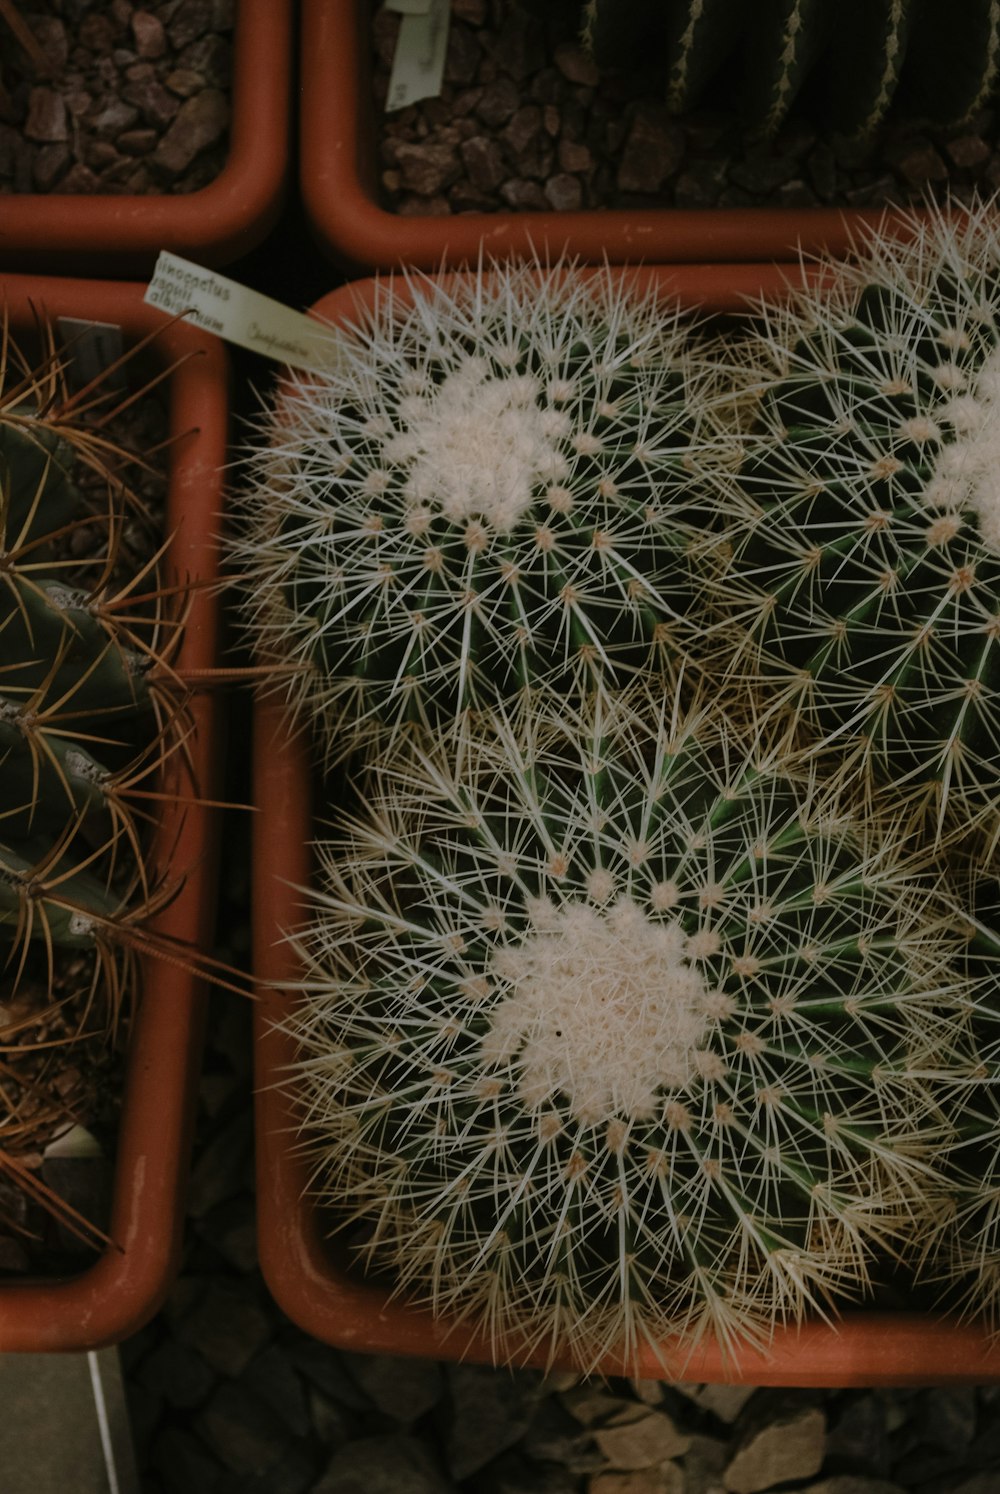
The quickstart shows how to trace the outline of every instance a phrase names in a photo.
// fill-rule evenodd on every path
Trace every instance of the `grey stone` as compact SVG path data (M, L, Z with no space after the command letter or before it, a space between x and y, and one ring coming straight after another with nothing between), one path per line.
M846 1406L827 1435L826 1444L826 1456L832 1460L840 1460L859 1469L881 1475L889 1472L890 1454L885 1402L874 1392L863 1395Z
M30 28L35 41L44 55L53 76L58 77L66 67L69 55L69 41L64 23L59 17L32 14L30 18Z
M776 1408L777 1414L764 1425L748 1428L724 1474L725 1487L735 1494L753 1494L777 1484L810 1477L819 1471L823 1460L825 1435L825 1415L817 1405L800 1410Z
M944 143L944 149L947 155L958 168L974 171L987 163L991 155L991 148L988 142L978 135L964 135Z
M40 147L35 153L32 166L35 185L39 191L46 192L53 188L69 167L71 160L71 156L68 146L64 144L51 144Z
M583 202L583 190L578 179L562 171L555 176L550 176L544 188L549 203L556 212L577 212Z
M520 1440L534 1419L537 1397L537 1377L527 1372L509 1372L473 1365L449 1365L448 1376L452 1413L445 1445L446 1462L454 1479L462 1481Z
M921 1440L932 1446L958 1453L964 1452L975 1435L977 1417L975 1388L971 1386L948 1386L922 1392L917 1399L916 1415L921 1432Z
M452 1487L436 1467L425 1444L413 1438L402 1436L376 1436L354 1440L336 1452L312 1490L312 1494L405 1494L451 1494Z
M257 1267L257 1239L254 1200L251 1194L241 1194L236 1197L224 1200L203 1216L199 1232L228 1263L241 1273L250 1273Z
M684 137L678 126L671 121L664 110L652 107L645 107L636 111L621 156L617 172L617 184L620 191L655 195L668 175L678 169L684 156Z
M156 76L130 82L122 92L123 99L138 109L145 124L154 127L159 131L165 130L178 117L181 107L176 96L164 87Z
M202 74L190 69L174 69L164 78L164 84L172 93L181 98L188 98L202 89L206 81Z
M684 1488L685 1494L709 1494L723 1490L722 1475L729 1457L730 1449L724 1441L703 1435L696 1434L691 1436L689 1447L681 1461L684 1472L685 1484Z
M168 1338L143 1361L138 1373L138 1381L149 1390L161 1396L171 1405L180 1409L189 1409L205 1403L216 1381L216 1376L200 1355L191 1348L173 1338Z
M61 95L52 88L36 87L30 90L27 117L23 128L25 136L30 140L45 143L64 142L68 139L67 114L65 103Z
M220 139L227 129L229 120L229 105L225 95L219 90L207 88L183 102L153 155L152 159L157 169L169 177L180 176L200 152Z
M463 142L460 148L460 153L469 181L475 190L488 193L496 189L503 180L506 172L502 150L496 140L479 134Z
M527 149L533 145L542 131L542 110L538 105L530 104L519 107L501 132L501 138L516 158L520 158Z
M167 29L171 45L179 51L204 34L212 24L213 16L212 0L181 0L180 4L173 10Z
M520 1445L520 1450L535 1462L559 1464L576 1473L595 1471L603 1466L605 1460L594 1446L591 1437L555 1396L549 1396L539 1402L536 1413Z
M690 1437L679 1430L673 1421L665 1412L651 1411L639 1418L622 1425L604 1427L593 1434L595 1442L611 1468L618 1470L635 1470L657 1466L667 1460L683 1455L690 1447Z
M156 1435L151 1452L151 1465L162 1482L164 1494L215 1494L223 1470L217 1459L213 1457L204 1443L183 1429L167 1426Z
M396 164L401 173L402 185L407 190L421 196L432 196L457 180L461 170L460 158L453 146L440 144L432 141L410 142L399 142L396 152Z
M209 1364L220 1373L234 1377L239 1375L269 1339L272 1329L270 1318L255 1301L252 1287L223 1279L214 1282L212 1288L184 1318L177 1327L177 1334L181 1341L196 1349Z
M452 0L452 14L455 19L477 27L485 25L488 18L488 5L487 0Z
M556 48L554 54L555 65L564 78L573 84L594 87L598 85L601 77L599 69L592 58L588 56L581 46L573 42L562 42Z
M471 84L476 79L481 52L476 34L473 30L453 20L449 33L445 63L444 77L447 83L465 86Z
M134 126L140 118L139 110L120 99L112 98L100 104L96 113L91 115L89 123L96 136L101 140L113 141L121 134Z
M654 1467L630 1471L601 1473L590 1479L587 1486L587 1494L685 1494L685 1481L682 1469L672 1462L666 1462Z
M288 1446L288 1434L283 1422L269 1406L242 1386L231 1382L223 1382L194 1421L195 1427L214 1449L224 1464L236 1474L258 1476L267 1472L280 1458Z
M512 117L520 104L520 93L511 78L501 77L486 85L474 112L489 129L498 129Z
M586 173L593 167L593 156L589 147L584 143L574 140L564 138L558 142L557 151L558 162L563 171L569 173Z
M133 12L130 22L137 55L142 58L155 59L162 57L166 48L166 39L162 23L156 15L148 11L141 10Z
M795 1490L789 1490L787 1494L905 1494L905 1487L890 1481L851 1474L846 1474L826 1478Z
M320 1473L324 1458L303 1439L290 1443L274 1464L269 1465L265 1472L247 1477L234 1474L232 1480L232 1494L308 1494ZM224 1480L218 1494L229 1494L229 1480ZM200 1494L197 1489L189 1489L186 1494Z
M302 1380L286 1357L276 1345L271 1344L251 1360L240 1378L240 1383L248 1388L275 1411L290 1430L298 1436L307 1436L311 1425L306 1394Z
M429 1360L379 1355L351 1355L346 1361L353 1377L373 1405L385 1415L407 1425L416 1421L436 1405L444 1392L444 1378L438 1363Z
M335 1402L354 1411L365 1411L371 1404L355 1383L345 1366L342 1354L334 1348L297 1333L280 1334L276 1341L294 1367L307 1379Z
M535 1467L517 1452L508 1452L476 1474L475 1494L577 1494L580 1486L578 1475L567 1468L552 1466L543 1468Z
M242 1112L216 1133L202 1151L193 1168L188 1191L187 1213L195 1219L203 1218L214 1206L240 1192L244 1184L245 1167L251 1157L253 1144L252 1119L248 1112Z
M133 156L144 156L154 149L158 141L159 137L155 129L147 128L128 131L119 136L117 142L118 148L122 153Z
M310 1384L307 1388L307 1399L311 1424L315 1434L326 1450L331 1451L349 1440L355 1430L354 1425L347 1411L315 1386Z
M501 185L500 193L505 203L511 208L517 211L529 210L547 211L550 206L543 189L538 182L517 178L512 178Z

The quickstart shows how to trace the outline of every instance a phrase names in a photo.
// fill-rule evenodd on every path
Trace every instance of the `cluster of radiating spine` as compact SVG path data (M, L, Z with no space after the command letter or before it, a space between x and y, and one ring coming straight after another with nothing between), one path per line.
M935 855L956 838L981 837L976 876L995 858L1000 512L992 487L1000 391L998 237L989 207L958 223L938 213L864 246L740 336L688 347L677 315L568 270L500 269L451 289L414 287L414 306L337 340L332 374L291 381L269 419L235 554L252 587L246 613L267 657L293 669L292 702L315 716L327 762L360 747L361 814L320 847L313 923L299 940L307 972L291 1028L303 1047L297 1081L322 1196L365 1225L364 1258L436 1308L482 1318L492 1333L595 1363L604 1350L712 1328L727 1345L866 1287L869 1254L907 1233L938 1242L950 1276L975 1257L958 1236L976 1211L945 1171L990 1141L990 1062L976 1057L992 977L963 955L962 901ZM691 680L701 678L703 706L687 715Z

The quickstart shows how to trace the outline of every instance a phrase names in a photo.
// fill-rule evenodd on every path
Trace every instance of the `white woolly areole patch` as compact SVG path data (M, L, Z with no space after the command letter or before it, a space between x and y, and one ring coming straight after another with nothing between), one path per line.
M567 463L559 444L570 428L567 417L539 403L540 382L530 375L496 376L488 360L470 357L438 384L400 400L396 412L402 429L386 438L382 448L383 461L408 467L404 492L414 506L435 505L453 523L479 516L500 533L509 533L532 504L540 488L565 475Z
M653 1114L661 1090L685 1089L698 1074L696 1052L710 1025L702 976L687 963L685 934L677 923L649 920L630 899L621 899L607 911L579 902L556 910L518 946L505 948L494 960L494 973L511 987L510 993L498 1006L480 1050L488 1064L518 1061L518 1095L529 1109L551 1104L561 1096L576 1119L591 1126L618 1118L637 1119Z
M985 361L976 380L974 392L955 398L933 413L952 425L955 435L939 452L922 500L930 507L969 510L977 517L982 541L993 552L1000 553L1000 351L998 347Z

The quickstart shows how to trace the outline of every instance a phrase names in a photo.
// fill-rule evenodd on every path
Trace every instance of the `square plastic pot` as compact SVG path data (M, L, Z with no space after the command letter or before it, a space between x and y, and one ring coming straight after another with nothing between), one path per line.
M141 1327L157 1310L177 1274L206 999L203 983L182 966L143 956L140 1001L129 1031L124 1089L115 1156L109 1245L91 1266L73 1277L5 1280L0 1286L0 1352L92 1349L121 1340ZM168 575L194 583L211 582L217 575L217 545L228 418L228 363L219 341L142 304L142 287L123 283L0 275L0 308L7 308L13 333L30 337L38 314L118 322L130 344L155 331L159 334L147 353L168 373L170 412L166 530L170 543L165 563ZM208 949L214 923L216 831L212 810L198 802L163 804L151 853L153 872L181 890L155 921L155 930L196 949ZM217 756L217 705L208 692L192 700L193 731L186 744L190 768L170 767L161 788L183 799L212 798ZM211 668L216 660L218 602L205 586L195 584L176 667L182 672Z
M664 209L473 213L442 217L397 215L379 203L376 122L371 83L370 7L367 0L302 0L300 189L319 244L338 262L355 271L389 269L405 264L432 271L478 261L478 257L568 253L590 263L758 262L796 259L799 250L844 253L853 229L882 219L882 211L815 208Z
M310 847L313 831L308 733L292 730L285 709L272 701L256 705L254 728L254 804L253 947L258 1000L254 1010L259 1261L272 1294L289 1317L317 1339L350 1350L494 1363L490 1342L469 1328L407 1305L348 1263L346 1247L331 1237L335 1221L309 1199L309 1169L298 1145L299 1122L282 1084L296 1056L294 1044L278 1026L295 1000L288 988L301 973L282 933L300 925L311 872ZM977 1383L1000 1379L1000 1351L981 1327L914 1312L854 1310L832 1327L820 1321L777 1331L766 1354L749 1349L724 1359L718 1345L709 1341L692 1354L689 1347L667 1344L642 1351L638 1366L609 1357L598 1367L603 1374L637 1373L648 1378L811 1387ZM777 266L716 265L649 268L624 272L689 307L722 314L744 311L747 297L780 296L786 274ZM349 323L376 297L376 281L344 286L316 304L314 313L333 323ZM525 1355L514 1342L507 1347L513 1363L546 1365L546 1357Z
M229 151L222 173L206 186L190 194L81 195L62 193L4 195L0 212L0 269L79 274L140 276L151 269L160 250L169 250L207 266L224 265L244 255L264 238L279 217L287 178L294 0L237 0L232 69Z

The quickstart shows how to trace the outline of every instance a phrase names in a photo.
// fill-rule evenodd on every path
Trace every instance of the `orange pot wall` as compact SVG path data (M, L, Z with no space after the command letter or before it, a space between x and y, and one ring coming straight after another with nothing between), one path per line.
M259 999L255 1007L256 1131L259 1255L266 1281L282 1309L309 1334L332 1345L363 1351L489 1362L505 1354L520 1363L546 1364L545 1355L519 1355L517 1343L506 1344L498 1357L483 1336L398 1301L348 1268L343 1250L326 1238L325 1222L306 1196L309 1172L296 1147L296 1113L280 1084L296 1050L277 1026L294 998L284 990L300 973L280 934L300 924L311 870L309 844L312 832L307 734L291 733L284 708L271 702L256 707L254 731L254 863L253 928L255 973ZM668 1344L643 1352L637 1373L654 1379L832 1387L986 1382L1000 1379L1000 1354L980 1328L915 1314L856 1311L833 1327L817 1322L778 1332L766 1355L748 1350L725 1362L716 1342L707 1342L696 1353ZM720 313L741 311L746 296L779 296L786 276L775 266L678 266L627 272L689 306ZM359 305L372 304L376 285L369 281L346 286L318 302L313 312L331 321L349 320ZM607 1375L634 1371L611 1355L599 1368Z
M59 193L5 195L0 201L0 269L104 275L143 275L151 269L160 250L167 249L206 265L223 265L241 256L261 241L280 215L287 174L294 0L238 0L233 60L232 112L229 155L222 173L206 187L189 194L79 196Z
M0 1285L0 1351L84 1350L115 1342L136 1331L159 1308L177 1270L204 1014L203 984L182 969L148 957L143 962L143 996L130 1034L124 1098L117 1148L110 1234L115 1244L79 1277ZM216 575L222 476L227 436L227 358L216 339L141 304L142 287L126 284L0 275L0 306L7 307L14 331L33 329L35 312L119 322L131 342L157 330L155 355L165 367L179 364L169 376L171 437L167 529L172 537L166 563L177 578L212 580ZM165 806L152 858L169 883L182 882L181 892L154 925L164 934L205 950L211 941L216 888L213 813L191 803L186 808ZM163 788L212 797L216 765L216 708L210 694L195 697L192 709L196 729L188 743L192 774L177 765ZM204 588L194 591L178 666L182 670L213 667L216 659L218 602Z
M370 44L365 0L302 0L300 188L318 240L331 256L353 270L387 269L407 264L430 270L476 262L480 254L496 257L567 252L591 263L746 262L795 259L799 248L810 254L824 247L836 255L846 250L852 228L881 219L882 212L832 209L743 209L480 213L448 217L400 216L378 206L374 106L371 97Z

